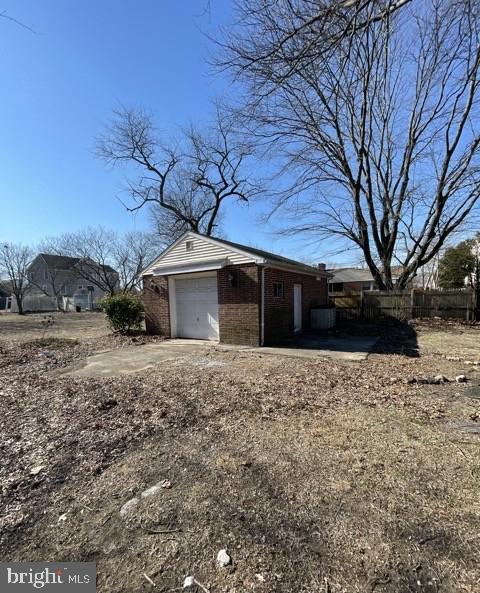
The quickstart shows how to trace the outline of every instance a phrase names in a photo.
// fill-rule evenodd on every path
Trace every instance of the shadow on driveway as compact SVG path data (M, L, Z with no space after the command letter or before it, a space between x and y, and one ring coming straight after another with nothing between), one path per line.
M388 322L375 324L357 323L343 324L332 330L321 332L311 331L292 338L285 339L278 348L305 350L314 350L321 355L333 358L349 360L364 360L370 353L389 354L398 354L409 357L419 357L416 329L407 323L397 322Z

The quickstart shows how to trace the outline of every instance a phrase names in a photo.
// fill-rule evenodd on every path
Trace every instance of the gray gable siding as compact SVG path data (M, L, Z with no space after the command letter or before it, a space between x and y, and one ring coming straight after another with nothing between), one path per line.
M74 269L63 269L54 265L48 266L42 255L38 255L33 261L28 270L31 286L29 294L33 296L39 296L44 295L53 297L58 296L63 296L72 297L76 294L84 292L87 293L87 285L91 284L85 279ZM101 298L105 293L95 285L93 293L95 301ZM53 260L60 265L62 264L61 260Z

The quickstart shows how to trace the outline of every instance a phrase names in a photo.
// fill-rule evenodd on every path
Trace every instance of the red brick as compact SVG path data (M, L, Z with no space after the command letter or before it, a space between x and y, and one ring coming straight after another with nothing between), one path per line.
M265 268L265 344L272 344L285 337L294 335L294 315L293 302L294 284L300 284L302 288L302 326L303 330L310 328L310 312L313 307L327 303L328 294L327 279L322 277L318 280L313 276L306 275L293 272L280 270L273 268ZM273 287L274 282L284 282L284 296L280 298L274 296Z
M145 310L145 316L146 330L148 334L158 334L170 337L170 318L168 288L168 279L163 276L143 276L143 282L144 286L143 293L143 302Z
M259 269L255 264L228 266L219 270L217 274L218 290L220 342L258 346L260 342L260 296ZM233 274L234 280L233 286L229 279L229 274Z
M254 264L228 266L219 270L217 274L219 314L219 330L221 342L256 346L261 342L261 287L262 276L261 267ZM293 284L302 284L302 307L303 329L308 329L310 324L310 311L315 306L326 304L328 296L326 278L316 279L316 277L267 267L265 271L265 344L271 344L294 334L293 307ZM147 332L170 336L170 319L168 289L168 279L164 277L145 276L143 299L145 308ZM284 296L280 298L273 295L273 282L284 282ZM233 283L229 278L233 273Z

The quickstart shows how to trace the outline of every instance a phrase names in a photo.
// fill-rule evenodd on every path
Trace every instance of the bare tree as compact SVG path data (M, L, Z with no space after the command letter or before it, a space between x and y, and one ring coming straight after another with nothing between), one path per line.
M131 232L121 236L113 231L100 227L90 227L74 233L68 233L56 238L47 238L42 244L42 249L53 254L68 256L77 259L74 268L75 272L90 284L109 294L113 294L120 291L127 292L140 288L141 278L141 272L158 254L158 247L150 234L139 231Z
M16 300L19 315L24 315L23 301L25 296L29 289L28 268L32 260L32 250L27 246L18 244L6 243L0 249L0 273L9 280L13 294Z
M138 231L128 233L124 236L118 239L114 245L112 263L119 275L120 286L123 292L128 292L141 289L142 278L141 273L154 259L159 253L158 245L151 234Z
M202 132L193 126L181 132L179 140L174 146L159 138L150 116L141 110L125 109L114 113L114 119L103 137L97 143L97 154L111 165L130 164L140 171L139 176L129 182L128 189L134 203L127 208L132 212L150 205L156 229L160 237L168 243L187 230L211 235L217 227L220 213L225 201L234 199L245 202L259 191L247 178L245 172L246 161L252 155L252 144L238 138L232 125L218 110L215 124Z
M479 68L480 64L478 3L473 0L430 0L409 3L390 0L358 2L322 3L312 0L244 0L239 7L245 20L226 40L222 63L247 85L250 100L243 114L257 136L283 157L282 168L294 180L277 195L276 206L295 217L286 230L291 233L309 233L320 239L336 237L359 248L380 289L393 288L391 268L394 263L404 265L398 284L402 288L478 210L480 190Z
M117 239L116 233L101 227L89 227L78 232L68 234L63 236L63 248L71 256L79 258L75 268L79 275L90 284L109 294L114 294L119 291L119 279L118 272L112 267L112 261L114 249Z
M34 272L36 257L32 262L32 266L29 271L29 281L30 287L39 290L44 296L55 298L56 306L58 311L65 312L64 298L65 292L65 284L70 272L58 262L48 262L48 270L45 276L40 277ZM43 256L45 250L42 245L38 249L39 253L39 257ZM52 250L47 248L52 254Z
M219 54L214 63L222 69L235 69L238 74L255 72L262 75L255 83L255 91L260 96L271 93L272 82L277 85L294 74L298 68L304 68L305 62L312 63L321 59L325 60L345 41L365 30L373 23L385 20L398 10L408 5L413 0L236 0L235 4L236 15L236 26L223 27L223 40L215 40L226 51Z
M15 18L11 16L4 10L5 11L0 12L0 19L4 19L14 23L19 26L25 29L26 29L32 33L37 34L35 30L24 23Z

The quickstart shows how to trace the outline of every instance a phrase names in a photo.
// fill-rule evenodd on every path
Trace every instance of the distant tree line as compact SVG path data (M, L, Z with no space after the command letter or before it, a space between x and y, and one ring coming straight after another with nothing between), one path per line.
M141 272L158 254L158 244L149 233L138 231L130 232L122 235L99 226L87 228L74 233L67 233L57 237L46 238L36 246L31 246L12 243L4 243L0 245L0 279L6 280L17 305L18 312L23 315L24 309L23 304L25 296L34 288L56 298L60 308L62 289L61 281L63 269L50 268L48 278L39 279L32 277L29 270L32 262L39 253L76 258L75 272L89 284L108 294L136 292L141 288Z

